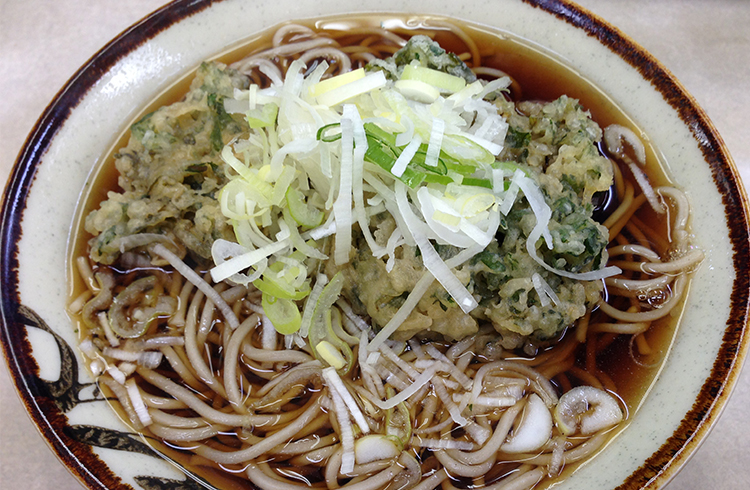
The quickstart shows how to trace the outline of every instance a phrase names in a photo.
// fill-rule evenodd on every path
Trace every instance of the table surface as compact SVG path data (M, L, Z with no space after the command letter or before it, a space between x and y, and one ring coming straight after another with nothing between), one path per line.
M750 134L746 122L750 107L750 1L736 0L579 0L580 4L616 26L649 51L672 71L705 110L726 142L744 180L750 183ZM93 53L126 28L165 3L161 0L92 1L74 0L0 0L0 136L0 182L5 182L15 159L33 125L48 103L67 80ZM0 364L0 488L32 490L41 489L72 490L81 488L80 484L59 462L36 431L16 394L4 363ZM750 421L743 409L750 404L750 368L746 368L731 399L717 425L689 462L668 486L667 490L712 488L729 489L746 488L750 477Z

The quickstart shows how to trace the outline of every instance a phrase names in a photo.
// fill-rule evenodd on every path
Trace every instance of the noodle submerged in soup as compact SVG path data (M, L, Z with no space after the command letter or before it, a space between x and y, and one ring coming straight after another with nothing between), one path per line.
M415 29L390 19L390 31L366 20L339 30L288 24L249 48L250 54L235 63L204 62L185 96L146 115L130 127L130 140L114 154L118 187L91 203L84 222L87 252L74 259L80 285L69 308L81 324L81 349L101 386L110 391L125 419L161 452L213 486L235 488L249 481L259 488L351 487L356 489L461 487L528 488L553 481L596 452L624 421L661 357L659 338L671 336L670 317L684 298L689 274L702 260L702 252L690 243L688 199L677 188L664 184L658 168L644 166L652 157L634 132L603 114L604 131L573 95L541 91L499 39L437 19L423 19Z

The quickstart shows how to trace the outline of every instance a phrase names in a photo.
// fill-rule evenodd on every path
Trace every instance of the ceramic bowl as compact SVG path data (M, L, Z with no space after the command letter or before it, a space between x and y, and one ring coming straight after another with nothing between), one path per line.
M194 482L156 455L113 414L97 390L76 349L76 335L64 310L67 298L69 235L81 194L98 164L127 123L154 97L197 64L264 29L286 20L349 12L363 7L343 7L339 0L212 1L193 0L175 2L144 19L101 50L65 86L39 120L15 166L3 200L0 276L2 283L2 345L14 382L35 424L64 464L89 488L198 488ZM719 415L737 378L748 344L745 334L748 307L750 248L747 208L735 166L707 117L669 72L621 32L568 2L551 0L512 0L478 1L411 0L407 10L459 18L486 25L524 39L574 68L617 104L641 128L693 203L693 228L696 241L707 252L705 261L695 276L679 331L657 380L628 425L600 454L583 466L557 488L597 489L618 488L657 488L663 486L690 457ZM378 11L402 12L403 1L379 0Z

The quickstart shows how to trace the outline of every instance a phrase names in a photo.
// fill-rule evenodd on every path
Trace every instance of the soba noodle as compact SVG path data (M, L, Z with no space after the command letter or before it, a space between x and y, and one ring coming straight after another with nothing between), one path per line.
M702 252L690 244L688 200L676 186L650 186L644 170L645 152L639 139L628 129L613 124L603 131L614 171L618 205L603 223L609 231L609 266L619 266L623 274L606 277L602 298L562 334L535 346L519 344L527 353L499 347L493 340L498 334L489 321L480 322L476 331L459 339L437 336L381 341L370 319L344 296L330 299L330 327L351 352L351 368L337 366L300 336L279 334L263 309L262 293L252 285L226 281L213 284L206 263L158 234L119 247L124 252L111 267L83 256L74 258L79 281L85 287L70 303L71 312L81 318L82 350L101 386L109 391L127 421L167 457L219 488L241 488L245 479L264 490L343 487L351 490L461 488L526 489L557 478L565 468L591 456L603 445L627 411L614 380L600 367L599 355L620 336L629 336L631 356L643 366L660 361L649 332L684 301L690 272L701 262ZM283 86L292 63L301 59L310 74L325 61L330 67L324 77L350 72L373 60L387 58L407 43L406 32L392 32L364 25L344 31L318 32L304 25L288 24L276 30L268 45L232 65L259 86ZM419 34L433 35L446 29L465 45L457 54L477 74L487 80L508 76L495 66L482 66L483 48L458 26L435 21ZM122 335L123 329L137 326L113 324L107 310L121 308L126 322L139 323L137 335ZM636 215L648 203L658 224L649 225ZM425 292L434 280L426 274L413 288ZM146 296L153 307L147 312L133 313ZM512 95L521 92L517 81L508 81ZM331 278L318 276L321 286L311 297Z

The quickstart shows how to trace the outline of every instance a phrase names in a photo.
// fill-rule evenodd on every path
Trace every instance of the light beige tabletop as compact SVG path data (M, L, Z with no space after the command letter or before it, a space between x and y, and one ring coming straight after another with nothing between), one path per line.
M706 111L725 140L745 181L750 183L750 38L750 2L741 0L581 0L582 5L618 27L648 50L673 72ZM15 159L29 131L50 100L74 72L103 45L126 28L166 2L161 0L0 0L0 182L5 182ZM23 408L11 382L4 362L0 363L0 490L27 490L45 489L72 490L81 488L80 484L58 461L35 429ZM746 368L719 423L692 459L668 486L668 490L689 489L750 489L750 422L750 368Z

